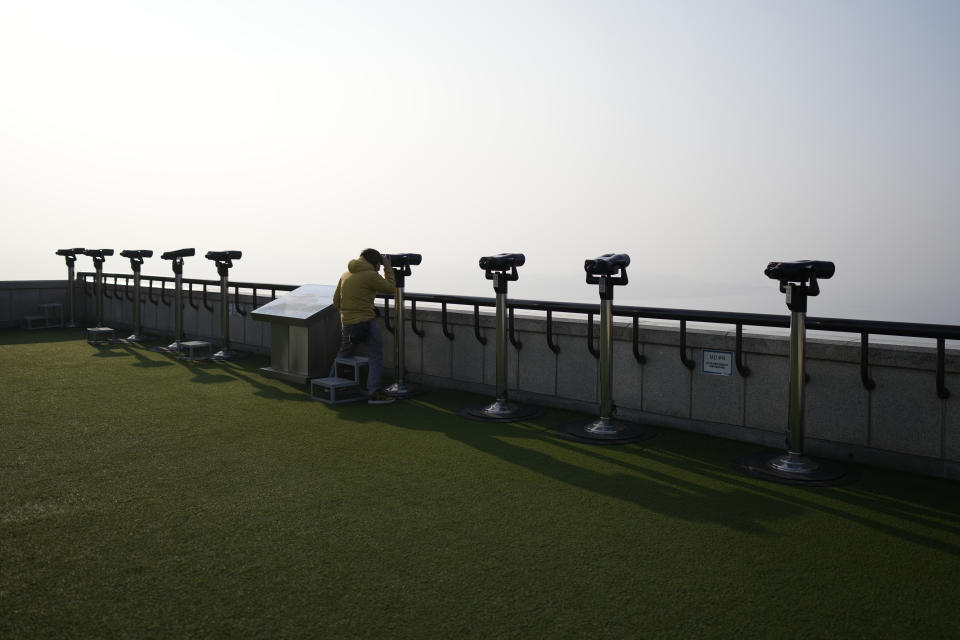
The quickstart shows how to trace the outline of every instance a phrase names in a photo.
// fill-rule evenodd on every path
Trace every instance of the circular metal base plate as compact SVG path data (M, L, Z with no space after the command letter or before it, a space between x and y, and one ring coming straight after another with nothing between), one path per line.
M598 419L592 419L563 424L556 428L556 435L562 438L584 443L609 445L626 444L650 439L656 435L656 431L651 427L643 425L616 420L602 421Z
M734 466L747 475L778 483L799 486L836 486L853 483L860 476L854 468L830 461L780 452L765 451L745 456L734 461Z
M427 392L427 389L420 385L408 383L399 384L395 382L381 389L383 393L391 397L402 399L418 396Z
M534 418L542 414L543 408L511 402L503 402L495 401L480 407L460 409L456 412L460 417L475 421L486 422L515 422Z

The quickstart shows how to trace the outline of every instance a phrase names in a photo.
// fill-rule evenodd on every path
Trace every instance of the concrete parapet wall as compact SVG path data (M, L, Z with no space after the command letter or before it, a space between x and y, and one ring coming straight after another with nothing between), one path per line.
M870 344L868 373L877 386L869 391L861 381L859 337L808 338L806 353L806 450L814 455L960 480L960 350L946 350L946 385L953 393L947 400L936 394L936 347ZM689 369L680 361L680 328L640 323L639 350L646 362L638 363L633 354L632 326L616 322L613 331L613 397L621 418L726 437L779 449L785 446L788 405L789 343L787 335L743 335L743 361L750 373L744 378L734 367L732 376L712 375L701 371L702 350L735 352L735 331L687 328L686 351L696 367ZM553 334L560 353L554 353L547 344L545 318L516 316L514 334L523 347L508 346L508 387L513 398L546 406L597 412L599 400L599 361L588 351L586 319L553 319ZM492 313L480 313L481 332L488 341L484 346L475 338L473 312L448 311L448 328L455 336L452 341L443 335L439 311L418 308L417 325L425 333L421 339L409 328L410 312L406 313L405 366L409 380L494 395L495 378L495 321ZM384 328L386 373L394 368L393 335Z
M69 318L67 299L67 281L34 281L0 282L0 327L18 327L23 316L36 314L40 303L63 303L65 317ZM198 308L192 306L185 292L184 296L183 329L187 339L209 340L216 351L220 344L220 294L218 290L207 292L207 305L211 310L204 306L201 292L194 291L193 302ZM158 286L154 287L154 301L149 300L145 285L142 289L141 323L144 334L162 339L173 339L175 322L173 292L168 286L165 297L168 304L163 303ZM270 329L268 324L232 312L229 319L231 345L236 349L265 354L270 352ZM133 297L133 285L114 287L111 281L106 289L112 296L118 289L124 298L103 298L103 324L117 329L119 338L129 334L133 328L133 301L125 296ZM76 324L80 327L96 326L97 306L93 284L88 284L89 296L78 283L75 290ZM240 295L241 307L246 312L271 300L269 296L258 296L256 305L250 295Z
M21 325L21 321L24 316L37 315L41 304L54 303L63 304L64 313L68 314L66 302L67 292L67 280L37 280L35 281L0 281L0 327L7 328L17 327Z

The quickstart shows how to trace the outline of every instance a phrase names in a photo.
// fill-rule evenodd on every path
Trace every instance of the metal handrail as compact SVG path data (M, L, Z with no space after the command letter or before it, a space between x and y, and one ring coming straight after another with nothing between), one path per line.
M680 360L686 368L691 369L696 365L686 354L686 323L733 324L736 330L735 363L738 374L746 378L751 374L743 359L743 326L789 329L790 317L786 315L728 312L622 305L614 307L613 316L633 319L634 356L641 365L646 359L639 351L639 319L680 321ZM861 382L868 391L876 387L869 375L869 335L877 335L933 339L937 340L936 375L936 393L942 399L950 398L950 392L945 386L945 340L960 340L960 326L954 325L860 320L855 319L807 317L806 329L829 332L861 334ZM554 342L552 313L568 313L588 316L588 348L592 354L597 355L592 339L593 335L591 319L596 310L594 304L514 299L509 299L507 305L509 310L543 311L547 314L547 342L550 349L558 354L559 346ZM480 334L479 307L495 307L495 298L470 296L416 293L406 293L406 298L412 302L423 302L447 305L474 306L475 335L482 344L486 342Z
M680 321L680 357L684 366L692 369L695 363L686 355L686 322L735 325L736 331L735 364L739 375L747 377L751 372L743 363L743 327L790 328L790 316L783 315L711 311L622 305L613 307L613 316L632 319L634 357L640 365L646 362L639 350L639 319ZM859 334L861 339L861 381L866 389L872 390L876 385L869 375L869 336L876 335L930 339L936 340L936 376L937 396L944 399L951 396L945 385L945 340L960 340L960 325L874 321L854 319L806 317L806 330ZM446 324L446 305L472 306L474 310L474 336L483 345L487 342L480 329L480 307L496 307L496 299L485 297L407 292L404 297L414 306L416 302L441 304L444 336L453 341L454 336ZM553 312L592 316L597 308L595 304L515 299L509 299L507 303L511 321L515 310L546 312L547 325L546 340L551 351L558 354L560 349L553 332ZM298 285L233 282L235 300L239 300L239 289L264 290L269 289L274 300L278 291L293 291ZM174 277L144 276L148 282L148 297L154 303L152 281L174 282ZM85 293L89 294L87 279L95 277L93 272L81 272L76 275ZM219 285L219 281L183 278L181 282L205 286ZM518 350L521 344L514 336L511 323L510 340ZM392 296L381 295L387 312ZM102 278L116 277L128 278L127 274L105 274ZM389 323L390 313L384 313L388 329L394 329ZM592 336L592 323L588 323L588 338ZM590 339L587 345L592 354L595 350ZM423 330L414 323L417 335ZM165 298L163 288L160 295ZM208 308L204 295L204 306Z

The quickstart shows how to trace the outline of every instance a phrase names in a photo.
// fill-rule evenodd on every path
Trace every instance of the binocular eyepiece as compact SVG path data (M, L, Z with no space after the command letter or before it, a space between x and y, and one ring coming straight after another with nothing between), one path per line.
M480 268L486 271L506 271L524 265L525 261L525 255L518 253L502 253L491 256L481 257L479 261Z
M72 249L61 249L56 251L56 255L61 256L70 257L74 257L77 255L83 255L86 249L82 248L74 248Z
M770 262L764 271L765 275L771 279L787 282L805 283L812 280L831 278L835 272L835 264L828 261L803 260L791 262Z
M600 256L594 259L585 259L584 268L587 274L595 276L610 276L615 275L630 264L630 257L626 254L618 254L608 253Z
M229 250L225 251L208 251L205 256L205 259L217 261L228 261L240 259L242 258L242 252L235 250Z
M115 254L113 249L84 249L83 254L90 257L102 259L107 256L111 256Z
M174 260L185 257L190 257L195 255L195 248L187 248L183 249L164 252L161 256L161 259L168 260Z
M149 258L153 256L153 250L124 250L120 252L120 256L131 259L138 259Z
M384 254L385 258L389 259L393 268L401 268L413 265L413 266L420 265L422 261L422 255L413 253L404 253L400 254Z

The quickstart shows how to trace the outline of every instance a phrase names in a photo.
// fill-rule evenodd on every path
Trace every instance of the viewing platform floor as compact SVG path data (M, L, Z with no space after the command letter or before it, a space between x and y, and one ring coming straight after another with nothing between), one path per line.
M484 396L439 390L387 406L311 402L308 389L258 375L267 359L257 356L230 362L191 362L129 343L88 345L79 329L40 332L0 331L0 638L132 637L512 638L850 638L956 637L960 628L960 483L865 467L853 485L811 489L774 484L740 474L732 462L757 447L729 440L665 429L643 443L603 447L557 438L555 428L585 415L556 409L520 423L479 423L458 418L457 409L483 404Z

